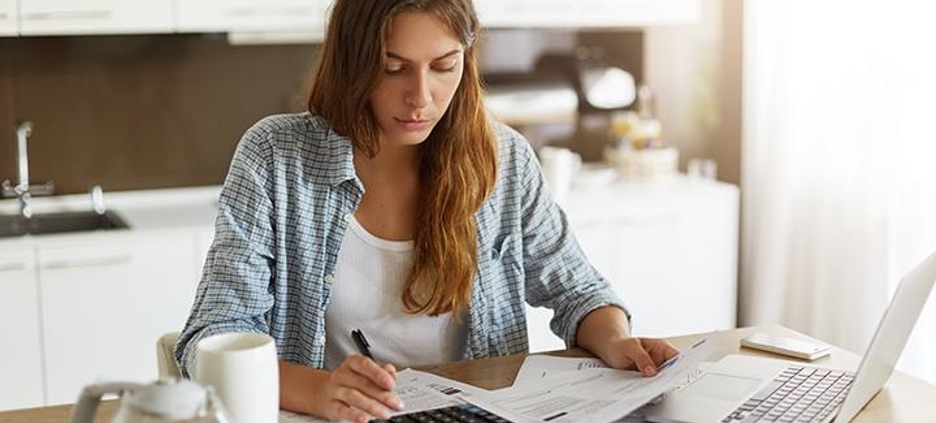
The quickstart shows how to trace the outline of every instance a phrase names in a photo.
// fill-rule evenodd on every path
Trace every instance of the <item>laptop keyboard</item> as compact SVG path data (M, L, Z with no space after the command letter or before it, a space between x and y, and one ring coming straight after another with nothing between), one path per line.
M853 372L795 366L791 366L786 369L769 384L722 421L724 423L778 422L790 423L821 422L831 415L842 402L854 378Z
M462 404L454 406L400 415L395 416L388 420L371 420L370 423L481 423L510 423L510 422L480 408L470 404Z

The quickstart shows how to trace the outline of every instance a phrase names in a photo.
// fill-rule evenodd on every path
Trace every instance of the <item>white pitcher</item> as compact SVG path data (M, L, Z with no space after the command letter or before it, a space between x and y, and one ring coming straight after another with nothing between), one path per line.
M70 423L89 423L93 422L101 397L108 394L120 394L120 404L110 423L172 423L176 422L197 423L231 423L220 401L211 390L189 380L169 378L149 384L144 384L125 382L114 382L91 385L84 388L71 416Z

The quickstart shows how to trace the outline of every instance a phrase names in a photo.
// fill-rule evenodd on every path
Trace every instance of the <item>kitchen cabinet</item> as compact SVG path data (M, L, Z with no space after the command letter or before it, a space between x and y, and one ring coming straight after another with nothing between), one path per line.
M739 200L738 188L729 184L680 177L665 181L617 183L611 187L572 191L564 204L574 235L591 263L607 278L633 315L632 326L634 335L661 337L733 328L736 324ZM564 343L548 329L552 310L528 307L528 328L532 352L564 348Z
M17 0L0 0L0 36L12 36L18 34L18 20L19 16Z
M701 0L475 0L474 3L482 25L492 28L525 28L538 27L542 28L559 27L588 28L615 27L641 27L663 25L688 24L698 21L701 15Z
M20 35L73 35L129 33L171 33L174 29L174 6L172 0L20 0Z
M152 381L158 374L154 348L157 338L166 332L180 330L192 304L196 282L194 275L194 243L190 232L167 231L163 232L83 235L74 240L43 244L38 250L38 261L43 344L45 353L47 404L75 402L82 387L101 379L111 380Z
M108 193L107 203L131 228L127 229L0 238L0 338L0 411L21 408L75 402L83 386L102 380L121 380L152 381L158 374L155 353L155 342L163 333L181 330L190 310L208 246L212 237L212 221L217 212L218 186L178 189ZM87 210L87 196L82 194L35 198L33 204L36 214ZM0 214L14 214L20 206L15 199L0 200Z
M0 409L74 402L82 387L101 379L150 381L156 377L155 341L162 333L180 330L188 314L213 235L212 222L217 212L217 187L163 193L119 192L108 197L108 206L122 215L132 229L0 240L0 335L5 339L0 369ZM633 313L633 333L644 336L663 336L730 328L735 326L738 211L738 189L732 185L680 177L668 181L621 182L601 187L574 187L563 206L575 235L588 257L609 280ZM528 308L528 329L533 352L564 347L562 341L549 331L550 310ZM38 198L35 205L56 200L65 208L87 207L84 194L68 198ZM17 204L9 199L0 210L14 210Z
M178 21L176 29L180 32L323 32L326 20L326 10L332 0L176 0Z
M196 32L270 33L296 33L323 34L332 0L18 0L0 0L0 36L27 35L67 35ZM701 0L474 0L482 25L491 28L589 28L639 27L694 23L701 14Z
M34 250L15 243L2 242L0 246L0 337L3 341L0 350L0 380L11 382L0 382L0 410L8 409L38 407L44 404L39 317L39 305L36 278L36 263Z

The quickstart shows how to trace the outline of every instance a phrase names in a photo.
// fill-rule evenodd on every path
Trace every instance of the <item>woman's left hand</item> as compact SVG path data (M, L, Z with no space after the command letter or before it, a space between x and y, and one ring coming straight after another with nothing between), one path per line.
M579 326L577 334L577 344L593 353L610 366L617 369L637 369L645 376L654 376L657 372L657 367L673 357L679 354L679 350L666 340L654 338L640 338L631 336L628 319L623 310L614 306L606 306L594 310L587 315Z
M600 357L610 366L617 369L638 369L643 375L648 377L656 375L658 366L675 356L679 354L679 350L667 341L662 339L652 338L625 337L627 338L612 339L607 346L603 349L604 355Z

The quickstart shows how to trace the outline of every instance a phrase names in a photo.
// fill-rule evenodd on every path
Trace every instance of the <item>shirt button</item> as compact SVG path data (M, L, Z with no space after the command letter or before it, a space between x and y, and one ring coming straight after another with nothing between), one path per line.
M330 274L326 275L325 278L324 278L326 282L331 283L334 281L334 277L333 274Z
M326 335L325 337L324 335L319 338L320 344L324 346L326 343Z
M346 222L350 222L352 218L352 214L350 213L344 215L344 219Z

